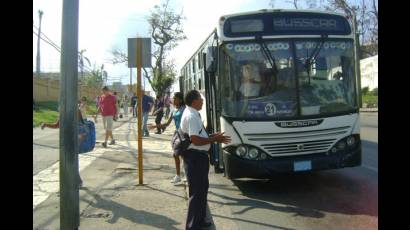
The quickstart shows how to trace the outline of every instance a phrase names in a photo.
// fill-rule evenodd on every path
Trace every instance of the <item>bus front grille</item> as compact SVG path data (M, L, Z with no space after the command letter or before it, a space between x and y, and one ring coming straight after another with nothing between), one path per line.
M248 141L248 143L259 146L270 155L276 156L299 155L317 153L326 153L336 141L345 136L349 131L351 127L345 126L341 127L326 129L291 132L275 133L248 133L243 135Z
M307 154L314 153L327 152L328 150L331 146L336 140L337 139L327 139L323 140L314 141L296 142L287 143L273 144L263 144L261 145L264 150L269 153L275 155L292 155Z

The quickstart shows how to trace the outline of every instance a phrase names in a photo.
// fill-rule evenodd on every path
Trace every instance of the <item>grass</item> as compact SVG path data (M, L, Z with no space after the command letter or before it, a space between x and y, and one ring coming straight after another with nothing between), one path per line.
M58 102L56 101L47 101L43 102L36 102L37 108L36 110L33 110L33 128L41 125L41 123L52 123L56 122L59 117L58 106ZM88 105L87 112L88 115L92 115L96 114L97 110L95 101L88 101L87 104Z
M41 125L41 123L55 123L57 120L59 116L59 112L53 110L40 108L37 110L33 110L33 128Z
M90 115L95 115L97 113L96 102L94 101L87 101L87 114Z
M367 108L377 108L378 106L378 96L376 95L369 94L366 94L362 95L362 102L363 106L365 103L367 106Z

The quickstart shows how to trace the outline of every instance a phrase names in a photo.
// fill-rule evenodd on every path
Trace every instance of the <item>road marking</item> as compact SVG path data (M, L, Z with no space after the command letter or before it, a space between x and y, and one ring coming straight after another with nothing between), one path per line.
M378 169L374 167L366 165L362 165L363 167L376 172L378 173Z

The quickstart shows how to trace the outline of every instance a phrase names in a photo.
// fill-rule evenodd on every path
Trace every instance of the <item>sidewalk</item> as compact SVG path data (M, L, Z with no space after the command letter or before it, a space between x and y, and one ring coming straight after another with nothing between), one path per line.
M171 126L162 134L154 134L155 130L151 130L150 137L143 137L143 166L144 170L143 179L144 185L138 185L137 155L137 124L135 118L129 122L125 122L113 131L116 144L104 148L100 145L103 140L102 136L97 135L97 144L93 152L80 155L80 170L84 160L94 158L93 162L80 171L84 188L80 190L80 229L88 230L117 229L184 229L187 210L187 194L186 185L182 183L174 185L170 182L175 174L175 165L170 146L170 140L175 127ZM58 191L33 209L33 229L59 229L59 200ZM154 123L154 117L150 115L148 123ZM97 133L103 133L99 125L97 125ZM58 181L58 169L56 173Z

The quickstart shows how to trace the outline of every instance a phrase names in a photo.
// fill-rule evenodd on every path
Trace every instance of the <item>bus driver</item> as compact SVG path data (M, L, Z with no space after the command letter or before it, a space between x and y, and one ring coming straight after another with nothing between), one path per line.
M239 90L244 97L252 97L259 96L261 88L261 77L259 73L259 69L257 65L253 64L247 64L243 65L241 70L242 74L241 85L239 89Z

